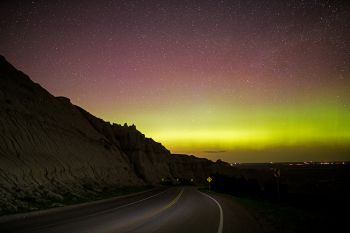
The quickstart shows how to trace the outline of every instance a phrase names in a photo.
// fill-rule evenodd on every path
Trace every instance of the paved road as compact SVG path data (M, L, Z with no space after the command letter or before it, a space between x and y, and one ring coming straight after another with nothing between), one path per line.
M257 223L245 210L234 202L229 196L213 194L208 195L200 192L194 187L175 187L164 190L149 192L122 200L113 201L91 206L84 206L80 208L70 209L62 211L56 213L31 217L24 220L18 220L0 224L0 233L11 232L21 233L27 232L44 233L117 233L121 232L136 233L145 233L149 232L164 233L197 233L262 232Z

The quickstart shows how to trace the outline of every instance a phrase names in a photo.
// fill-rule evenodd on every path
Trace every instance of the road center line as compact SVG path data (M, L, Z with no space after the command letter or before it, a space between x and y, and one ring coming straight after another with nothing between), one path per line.
M168 191L170 189L167 189L163 191L156 194L152 195L140 200L130 203L120 206L96 212L91 214L85 215L79 217L75 217L74 220L71 219L67 221L66 219L64 222L65 224L68 223L83 219L89 218L103 214L115 211L125 207L139 203L149 199L153 198L162 194ZM38 230L63 224L61 223L54 223L50 224L46 224L42 226L38 226L33 228L34 230Z
M174 199L165 206L161 207L160 209L156 210L138 218L137 217L135 218L131 221L119 226L119 229L122 229L131 225L135 226L137 223L147 219L153 218L153 217L170 208L178 202L184 191L184 188L181 189L181 190ZM136 229L131 229L133 230L125 231L126 232L131 232ZM143 225L146 223L142 224L141 223L141 227ZM140 227L140 225L136 227ZM113 231L112 231L113 233L115 232Z
M166 206L162 209L164 210L167 209L174 205L180 198L184 191L184 188L182 188L182 189L178 195L177 195L175 199L171 200L173 201L171 202Z
M168 191L168 189L161 192L150 196L140 200L130 203L120 206L118 206L114 208L104 210L100 211L97 212L92 214L83 216L84 218L96 216L102 214L108 213L117 210L130 206L144 201L155 197L160 195Z
M218 229L217 233L222 233L223 227L223 211L221 206L219 202L215 199L209 195L206 194L202 192L199 192L202 194L206 196L215 202L216 204L219 208L220 213L220 217Z
M181 190L175 198L169 203L165 206L155 211L150 213L147 217L148 218L150 218L162 212L171 207L175 204L176 204L178 200L179 200L182 195L184 191L184 188L181 189Z
M114 210L126 207L132 205L142 202L149 199L153 198L162 194L166 192L167 191L168 191L168 189L161 192L156 194L140 200L130 203L123 205L113 209Z

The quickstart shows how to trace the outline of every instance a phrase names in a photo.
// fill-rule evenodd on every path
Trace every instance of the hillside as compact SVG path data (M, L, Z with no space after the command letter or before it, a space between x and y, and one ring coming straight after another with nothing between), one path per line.
M215 163L209 160L185 155L172 155L164 146L139 132L134 125L130 126L109 123L97 118L81 108L72 104L68 98L62 97L55 97L39 85L31 81L29 77L15 68L1 56L0 61L0 188L0 214L33 209L32 203L58 203L67 198L78 198L97 193L103 192L113 187L120 187L154 185L160 184L164 180L171 182L175 182L177 178L187 181L191 179L196 183L202 183L206 176L216 171L223 173L229 173L233 169L227 164L219 161Z

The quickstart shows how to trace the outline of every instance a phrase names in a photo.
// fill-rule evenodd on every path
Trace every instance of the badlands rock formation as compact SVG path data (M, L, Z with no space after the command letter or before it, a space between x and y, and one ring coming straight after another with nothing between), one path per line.
M155 185L161 183L162 178L173 183L178 178L187 180L192 179L198 183L203 182L208 175L214 172L230 173L232 170L228 164L221 162L215 163L206 159L200 159L193 156L181 155L173 155L163 146L139 132L134 125L130 126L125 125L111 124L93 116L81 108L73 105L67 97L54 97L39 85L31 81L29 77L16 69L0 55L0 215L5 213L31 209L33 203L59 203L68 198L81 198L88 194L100 193L112 187Z

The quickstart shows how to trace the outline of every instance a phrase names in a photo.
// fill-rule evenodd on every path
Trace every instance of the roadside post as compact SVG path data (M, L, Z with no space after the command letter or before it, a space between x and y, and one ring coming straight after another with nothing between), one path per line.
M279 182L280 174L280 170L279 168L275 168L273 169L274 173L274 177L276 178L277 188L278 201L279 199L280 201L280 180Z
M210 192L210 184L212 180L213 179L209 176L207 179L209 192Z

